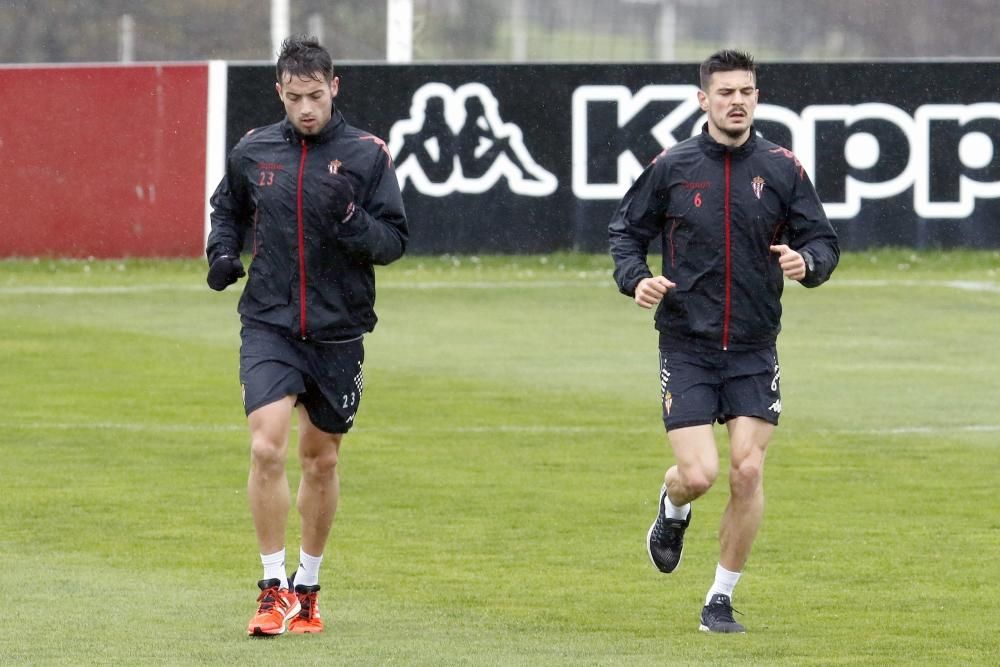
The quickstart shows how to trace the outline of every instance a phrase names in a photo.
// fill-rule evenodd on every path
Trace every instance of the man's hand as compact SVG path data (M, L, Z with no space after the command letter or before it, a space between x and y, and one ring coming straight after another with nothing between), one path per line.
M355 210L354 198L355 193L350 181L347 177L339 173L333 173L328 176L324 176L322 182L325 189L324 197L328 204L327 212L332 220L337 223L348 222L353 215Z
M782 270L785 277L793 280L800 281L806 277L806 263L801 254L791 248L787 245L782 244L770 246L770 251L779 255L778 259L779 265Z
M222 255L213 262L210 267L207 278L207 282L210 288L217 291L221 291L245 275L244 267L238 256Z
M676 287L676 284L663 276L657 276L643 279L636 285L634 300L641 307L648 309L652 308L660 303L668 291Z

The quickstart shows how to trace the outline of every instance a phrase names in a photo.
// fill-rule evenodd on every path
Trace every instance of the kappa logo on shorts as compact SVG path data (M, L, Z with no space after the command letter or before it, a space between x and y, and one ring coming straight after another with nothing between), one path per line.
M773 403L769 406L768 410L777 414L780 414L782 410L781 402L779 398Z
M396 122L390 130L389 148L396 165L396 174L402 189L409 180L423 195L442 197L455 193L477 194L487 192L503 177L512 192L519 195L541 197L551 195L559 185L556 176L537 164L525 144L521 127L502 119L499 112L499 103L490 88L480 83L468 83L453 89L444 83L432 82L420 87L413 95L409 118Z

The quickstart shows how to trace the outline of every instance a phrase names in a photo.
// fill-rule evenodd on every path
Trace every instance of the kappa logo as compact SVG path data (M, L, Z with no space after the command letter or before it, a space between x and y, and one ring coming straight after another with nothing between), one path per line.
M1000 103L924 104L909 112L887 103L869 102L857 104L810 105L798 111L774 104L758 104L753 122L758 134L784 147L777 152L794 161L800 176L812 178L830 219L850 219L858 215L865 200L884 200L910 193L915 213L924 219L969 217L974 212L977 199L1000 198ZM647 85L636 91L618 85L584 85L574 90L572 102L572 192L583 200L619 200L649 162L682 140L700 133L706 118L696 100L696 87L688 85Z
M521 129L516 124L504 122L499 113L499 103L489 88L481 83L468 83L453 89L444 83L432 82L422 86L413 95L409 118L396 122L390 130L389 149L396 165L396 174L402 189L409 180L419 192L430 196L441 197L456 193L478 194L488 191L504 177L512 193L528 196L541 197L553 194L559 182L554 175L536 163L525 145Z
M673 146L691 134L683 127L700 112L696 85L648 85L634 93L627 87L615 85L593 85L576 88L572 100L573 129L572 134L572 181L574 194L583 199L619 199L646 166L636 156L643 153L654 155Z

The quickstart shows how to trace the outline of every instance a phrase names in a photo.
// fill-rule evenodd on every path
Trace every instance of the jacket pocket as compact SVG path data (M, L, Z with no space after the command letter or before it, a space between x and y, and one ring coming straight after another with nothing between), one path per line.
M243 296L243 305L258 311L262 311L277 307L287 306L290 302L290 285L288 277L277 271L266 261L262 261L262 256L258 255L251 263L246 287Z

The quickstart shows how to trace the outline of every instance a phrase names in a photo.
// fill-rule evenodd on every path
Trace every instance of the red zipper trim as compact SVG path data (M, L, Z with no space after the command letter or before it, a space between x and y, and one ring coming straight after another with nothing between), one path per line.
M732 260L731 255L731 208L730 204L731 192L730 188L731 172L731 155L726 152L724 163L725 184L724 201L725 262L725 291L724 316L722 334L722 347L724 351L728 348L731 307Z
M258 240L257 238L258 230L259 210L255 209L253 217L253 235L252 254L252 258L256 258L258 251Z
M306 281L307 281L305 260L304 237L303 198L303 188L304 170L307 152L307 145L304 139L301 143L302 147L297 184L297 221L299 272L300 332L302 339L306 338L307 325L306 312Z
M674 243L674 233L679 223L679 220L675 219L672 224L668 236L668 242L670 254L670 259L671 267L674 267L676 263L676 249Z

